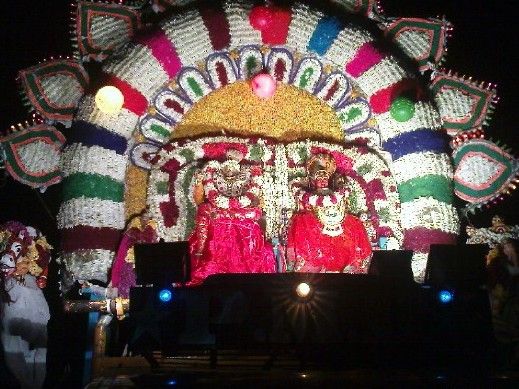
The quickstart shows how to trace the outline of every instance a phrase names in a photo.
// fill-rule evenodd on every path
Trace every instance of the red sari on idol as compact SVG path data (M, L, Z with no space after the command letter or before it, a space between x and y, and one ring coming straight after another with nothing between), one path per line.
M309 210L303 210L296 214L291 221L288 232L287 252L289 261L294 261L294 271L307 272L333 272L366 273L372 253L370 241L362 222L357 218L351 215L346 215L342 223L343 232L337 236L331 236L324 233L322 224L313 212Z
M274 273L276 268L272 246L265 240L264 235L259 223L261 216L261 209L256 207L226 208L220 208L208 202L200 205L197 212L195 229L189 239L191 252L191 271L192 279L190 284L196 285L202 282L208 275L222 273Z

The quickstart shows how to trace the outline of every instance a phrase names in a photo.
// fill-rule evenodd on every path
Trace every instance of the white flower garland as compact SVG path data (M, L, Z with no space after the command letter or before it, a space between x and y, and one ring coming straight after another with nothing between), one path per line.
M332 206L342 201L349 195L349 191L344 188L332 192L328 194L317 194L309 192L306 188L296 188L295 191L295 195L298 199L301 204L305 207L327 207Z
M85 173L111 177L119 181L123 179L125 175L128 160L126 156L118 154L114 151L97 146L85 146L78 143L74 143L63 150L61 157L62 174L66 177L72 174L79 173Z
M67 229L82 225L86 225L97 228L108 227L118 229L123 229L125 225L124 208L124 203L120 202L114 202L109 200L91 199L82 197L69 200L62 203L57 216L57 220L58 228L63 229Z
M457 210L451 205L439 201L430 197L422 197L412 201L402 203L401 214L402 225L404 229L410 229L418 227L440 230L448 233L459 234L459 223Z

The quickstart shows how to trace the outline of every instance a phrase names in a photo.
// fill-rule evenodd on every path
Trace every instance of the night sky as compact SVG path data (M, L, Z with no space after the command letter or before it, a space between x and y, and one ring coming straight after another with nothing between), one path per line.
M449 41L449 49L444 67L472 76L476 80L498 83L498 94L501 100L486 131L489 138L498 139L512 147L515 154L519 155L519 140L517 125L519 121L519 108L515 106L516 100L514 93L519 85L515 72L519 69L519 59L516 53L518 47L515 28L514 0L493 1L483 0L438 0L424 1L402 0L382 0L386 15L422 17L444 15L454 24L453 36ZM52 56L72 54L70 39L70 1L56 0L49 1L17 0L8 4L0 15L0 35L2 39L0 61L0 81L2 86L0 108L0 129L6 129L11 125L27 119L26 110L19 99L15 80L17 71L30 66ZM48 234L53 235L53 216L57 210L59 195L59 186L52 187L42 196L8 178L0 181L0 221L15 218L38 227ZM491 210L478 213L470 219L477 226L487 226L493 213L504 215L509 223L519 224L519 213L518 206L519 194L515 194Z

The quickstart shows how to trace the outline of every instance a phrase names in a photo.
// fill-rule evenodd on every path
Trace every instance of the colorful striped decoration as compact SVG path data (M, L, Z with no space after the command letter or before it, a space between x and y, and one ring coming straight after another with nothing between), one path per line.
M135 88L127 82L112 75L107 78L105 85L110 85L115 87L120 90L124 97L124 102L123 107L134 113L139 116L146 112L149 103L145 96Z
M110 177L85 173L75 173L63 179L63 201L82 197L113 201L115 202L122 201L124 194L124 184L115 180Z
M438 230L420 227L409 229L404 232L404 248L418 252L425 253L429 251L429 246L432 244L456 244L457 240L457 234L453 233L445 232Z
M79 250L93 250L98 249L114 251L117 249L120 238L120 231L107 227L99 228L87 226L78 226L68 229L61 230L63 245L62 243L62 248L65 253L69 253Z
M182 67L182 63L172 43L170 42L162 29L159 29L151 34L140 36L136 41L141 44L147 46L151 51L154 56L171 79L175 77L178 74Z
M383 144L383 148L390 153L393 159L398 159L408 154L422 152L447 153L449 148L447 137L441 132L429 129L418 129L414 131L404 133L388 140Z
M403 182L398 185L398 189L401 201L404 202L412 201L421 197L431 197L437 200L448 204L452 204L454 199L453 192L453 184L452 179L441 175L430 175L416 177L407 181Z
M343 28L343 23L335 16L324 16L318 23L308 44L307 48L309 51L313 51L322 56L325 55L326 51L328 50Z
M229 23L223 10L219 4L213 4L210 6L204 6L199 8L200 15L209 33L209 36L212 44L213 50L218 51L229 47L231 38L229 27Z
M385 56L379 49L374 46L372 42L367 42L358 50L353 60L346 65L345 69L352 77L356 78L360 76L369 69L381 61Z
M106 149L115 151L118 154L124 154L127 147L127 140L123 137L107 130L94 124L83 121L75 121L71 129L66 134L67 144L79 143L85 146L98 146Z

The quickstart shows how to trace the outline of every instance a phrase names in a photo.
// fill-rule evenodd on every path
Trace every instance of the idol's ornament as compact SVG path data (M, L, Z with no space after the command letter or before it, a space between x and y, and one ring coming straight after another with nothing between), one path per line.
M48 268L51 257L50 252L52 248L41 233L32 227L11 220L0 226L0 264L3 292L1 315L2 330L1 335L4 356L7 365L22 387L41 388L45 379L46 369L47 335L47 323L50 318L48 306L41 289L45 287L47 282Z
M305 175L305 165L317 147L336 158L352 161L346 181L349 193L344 213L361 219L372 245L388 241L389 247L413 250L413 270L417 281L423 278L429 246L435 243L454 243L459 233L459 212L491 205L514 188L517 163L511 154L481 137L496 99L495 85L474 82L440 68L452 26L445 19L389 18L375 1L334 0L322 10L313 2L259 2L230 0L218 2L155 0L106 3L79 1L74 9L74 58L53 59L20 72L20 82L27 102L47 125L69 126L57 173L63 177L63 199L57 221L63 237L61 259L74 279L106 281L128 222L149 207L160 238L172 241L190 238L201 209L215 206L206 198L200 205L192 199L198 172L209 173L204 167L224 163L223 156L210 154L206 145L236 143L244 145L242 164L260 169L262 185L259 205L252 206L265 220L265 231L255 233L256 241L279 242L283 259L287 257L286 245L291 216L300 212L290 188L294 179ZM36 168L25 145L21 158L10 158L32 177L55 170L49 161ZM92 61L101 62L102 77L94 80L89 75ZM470 204L458 210L454 205L455 194ZM39 141L30 150L48 149L51 142ZM335 225L321 228L321 234L339 228ZM44 180L44 186L58 180Z

